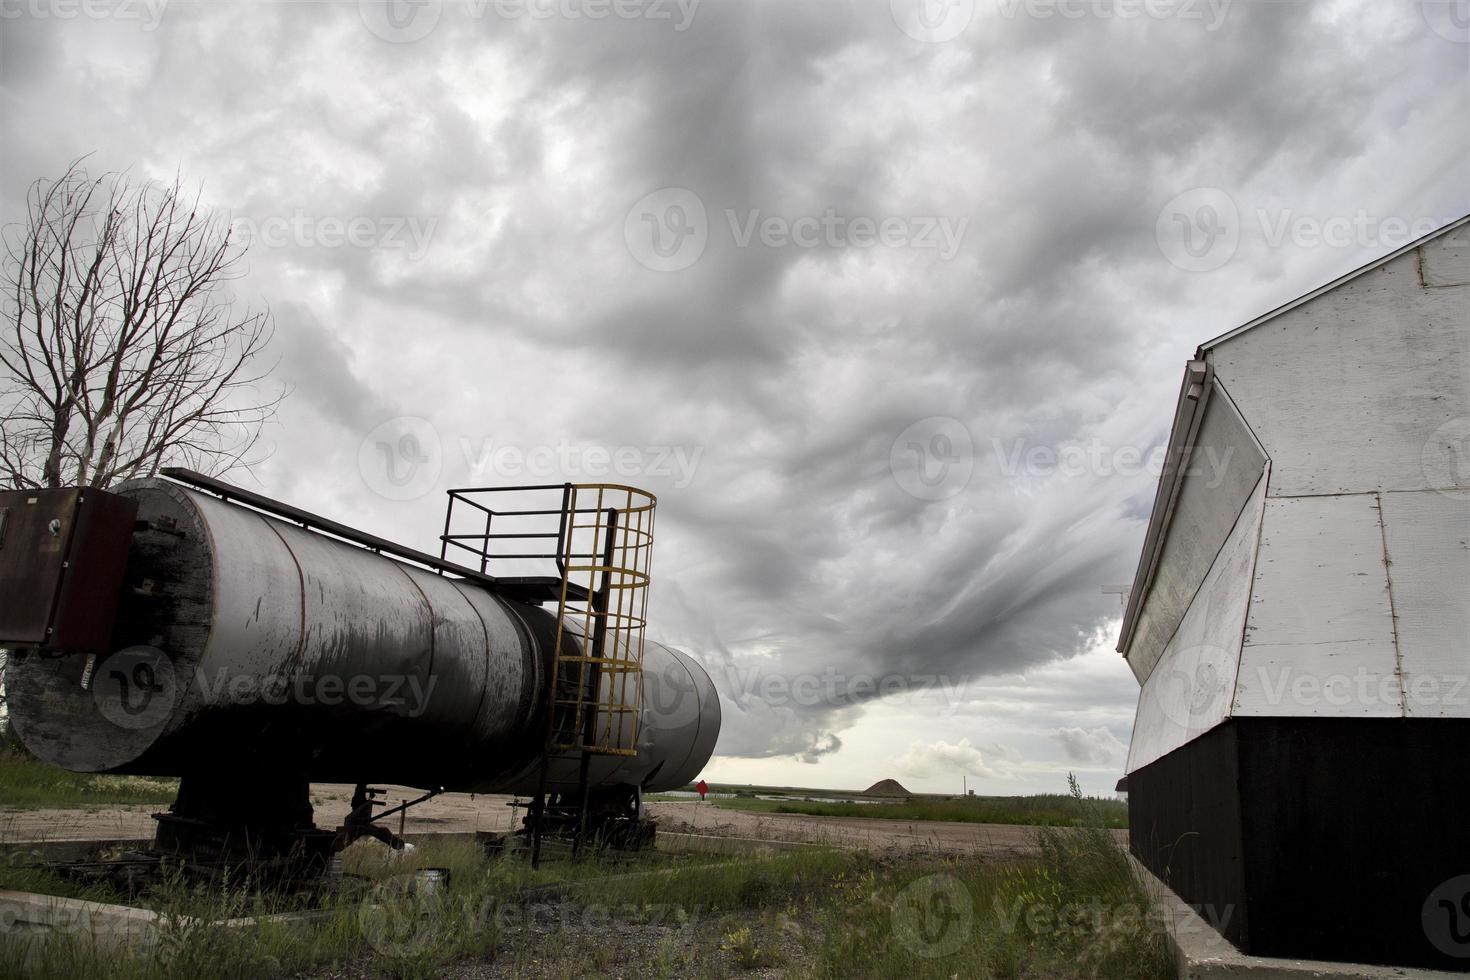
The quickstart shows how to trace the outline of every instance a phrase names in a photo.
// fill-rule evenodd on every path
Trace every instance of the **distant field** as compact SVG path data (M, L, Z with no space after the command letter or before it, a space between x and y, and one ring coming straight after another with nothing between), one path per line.
M73 773L11 751L0 750L0 806L23 809L58 807L79 807L119 804L166 804L172 802L177 791L177 780L130 776L119 776Z
M840 801L864 799L859 793L815 789L733 786L710 787L716 795L712 802L722 808L759 812L799 814L828 817L878 818L903 820L1011 824L1034 826L1072 826L1085 821L1081 803L1069 796L1052 794L1016 797L954 797L920 796L888 802L821 802L803 799L808 796ZM1107 827L1120 829L1128 826L1126 804L1117 799L1087 799ZM761 799L757 795L790 797L781 799Z

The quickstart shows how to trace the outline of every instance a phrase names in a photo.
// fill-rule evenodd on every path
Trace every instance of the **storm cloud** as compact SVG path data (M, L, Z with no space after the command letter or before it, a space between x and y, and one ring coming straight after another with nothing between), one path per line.
M89 152L88 168L194 181L253 241L240 298L275 309L280 377L294 386L251 482L280 497L418 547L434 547L447 486L612 477L660 494L651 633L706 662L726 704L715 766L751 781L861 786L897 770L924 781L963 768L991 791L1054 790L1069 765L1093 772L1089 789L1110 790L1132 722L1133 680L1110 648L1123 587L1136 564L1182 366L1198 343L1403 243L1396 225L1438 225L1468 210L1470 39L1438 2L1174 2L999 0L785 3L726 0L113 4L101 15L63 16L63 3L7 1L0 29L0 205L5 223L19 219L26 185ZM435 468L417 495L388 494L358 449L374 433L408 418ZM1233 231L1228 255L1175 235L1208 232L1212 214ZM1342 244L1310 235L1335 220L1355 229Z

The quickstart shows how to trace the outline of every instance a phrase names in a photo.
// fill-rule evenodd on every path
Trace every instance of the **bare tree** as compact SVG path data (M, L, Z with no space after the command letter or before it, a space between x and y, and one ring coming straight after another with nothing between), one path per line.
M0 481L14 488L100 487L179 464L217 474L250 462L264 422L271 417L285 392L269 393L257 364L273 330L268 312L237 311L227 284L240 276L244 249L220 214L201 208L198 194L188 195L180 182L132 184L122 173L90 178L78 160L57 181L39 180L29 189L25 224L7 229L0 331L0 412Z

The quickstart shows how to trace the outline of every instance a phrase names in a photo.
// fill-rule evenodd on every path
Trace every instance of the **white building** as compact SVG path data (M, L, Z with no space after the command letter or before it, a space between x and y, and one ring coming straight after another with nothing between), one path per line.
M1187 901L1235 908L1223 932L1249 953L1406 964L1470 967L1470 897L1459 905L1470 876L1470 221L1468 217L1201 346L1185 370L1169 450L1118 645L1142 686L1128 764L1133 851Z

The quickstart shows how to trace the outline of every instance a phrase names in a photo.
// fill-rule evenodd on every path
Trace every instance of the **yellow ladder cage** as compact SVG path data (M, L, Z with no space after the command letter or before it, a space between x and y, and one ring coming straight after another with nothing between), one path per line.
M634 487L612 484L569 485L562 518L561 552L564 556L558 608L547 751L619 756L636 756L641 704L641 681L656 502L654 495Z

